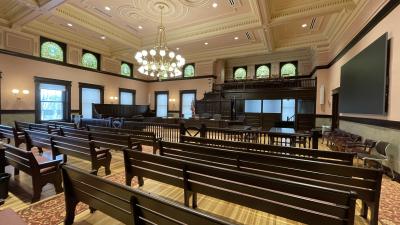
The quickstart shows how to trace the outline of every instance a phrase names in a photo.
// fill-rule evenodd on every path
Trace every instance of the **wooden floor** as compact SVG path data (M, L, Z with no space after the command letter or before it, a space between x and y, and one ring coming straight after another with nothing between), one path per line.
M295 225L302 224L297 222L241 206L202 195L198 195L198 210L226 219L238 224L267 225ZM10 185L10 196L6 199L6 203L0 209L9 208L18 211L29 206L32 192L31 177L21 171L19 176L11 178ZM174 201L183 203L183 191L182 189L167 185L156 181L145 179L145 184L141 189L152 194L156 194ZM87 225L91 224L96 225L116 225L121 223L106 215L98 211L92 214L87 210L76 217L75 224L83 225ZM112 174L124 172L123 157L120 152L112 152L113 156L111 166ZM89 162L83 161L69 156L69 163L84 169L90 170L90 166ZM54 187L51 184L44 187L41 198L42 199L55 195ZM358 201L356 213L355 224L360 225L366 225L369 223L359 216L360 204ZM7 167L5 171L12 174L12 167ZM99 172L99 176L104 176L104 170L102 167ZM321 149L327 149L326 146L320 145Z

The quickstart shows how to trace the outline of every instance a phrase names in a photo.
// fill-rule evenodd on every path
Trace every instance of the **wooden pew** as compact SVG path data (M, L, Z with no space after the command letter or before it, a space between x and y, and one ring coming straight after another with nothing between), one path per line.
M116 150L122 150L125 148L141 150L141 146L139 142L134 142L130 135L124 134L115 134L103 132L94 132L90 131L67 128L62 127L60 130L60 134L61 136L77 138L95 141L97 147L110 148Z
M148 132L136 130L123 129L117 128L102 127L96 126L89 126L86 128L90 131L99 132L111 133L118 134L125 134L130 135L133 142L139 142L144 145L149 145L153 146L153 153L155 154L157 150L157 139L154 133L152 132Z
M18 132L15 128L10 126L0 125L0 138L5 138L7 139L7 143L10 144L12 138L13 141L14 139L14 145L18 148L20 144L25 143L25 138L23 132Z
M368 207L369 205L371 209L371 224L377 224L382 177L383 171L381 170L362 168L345 165L292 158L281 155L270 155L259 153L247 152L204 146L178 143L160 142L159 146L160 154L168 157L200 163L215 166L243 171L255 174L282 179L286 179L297 182L346 191L354 191L358 193L358 197L365 203L363 208L362 215L366 218Z
M39 151L39 153L43 153L43 148L51 150L51 141L52 135L47 133L35 131L27 130L24 131L26 142L26 150L30 152L33 147L37 147Z
M36 156L32 153L7 144L5 144L5 155L7 164L30 175L32 178L33 193L32 202L39 201L43 186L44 186L48 183L54 184L57 193L62 193L61 179L61 175L59 166L63 160L49 160L46 158L40 156Z
M347 224L354 224L354 220L355 202L356 194L352 192L341 191L332 189L294 182L289 180L280 179L217 167L156 155L148 154L136 151L124 150L124 154L126 178L126 184L130 186L132 177L137 176L141 187L144 183L142 178L145 177L175 186L183 188L184 192L185 205L189 206L189 199L191 194L193 195L192 202L193 207L197 207L197 192L202 194L276 215L304 223L320 225Z
M25 130L30 130L44 132L49 134L53 134L58 133L58 128L54 128L52 127L48 124L40 124L21 122L15 121L15 126L17 130L17 131L22 132Z
M164 225L179 224L224 225L230 225L230 223L200 212L163 199L159 197L115 183L99 177L90 174L71 166L63 165L62 170L64 186L65 191L66 211L65 224L70 225L74 223L76 205L80 202L87 204L90 208L99 210L125 224L157 224Z
M181 135L180 139L181 143L193 144L234 150L239 151L252 152L270 154L275 154L284 155L285 157L289 157L319 161L340 164L349 165L353 165L353 160L356 154L355 153L335 152L331 151L315 150L300 148L261 144L242 142L228 141L202 138L198 137L193 137Z
M110 149L102 148L96 148L96 144L94 141L90 141L76 138L65 137L59 136L54 135L51 141L52 152L53 158L60 154L64 154L64 160L66 163L68 155L76 157L85 160L90 161L91 163L92 170L96 171L96 175L98 170L102 166L104 166L106 175L111 174L110 166L112 155L111 157Z
M65 127L76 129L78 128L76 124L74 123L65 122L57 121L51 121L47 123L52 127L56 128Z

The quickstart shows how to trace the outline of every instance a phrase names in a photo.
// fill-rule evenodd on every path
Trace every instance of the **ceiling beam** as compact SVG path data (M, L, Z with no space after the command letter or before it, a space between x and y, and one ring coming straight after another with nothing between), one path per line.
M38 0L38 2L37 2L33 0L17 0L22 3L23 3L30 8L29 10L25 12L18 15L10 20L11 28L16 29L14 28L19 28L45 14L47 14L55 8L69 1L70 0Z
M284 9L284 10L277 11L272 13L270 26L272 27L291 22L301 19L309 17L322 15L326 15L342 11L344 9L353 9L356 7L356 3L352 0L327 0L319 2L310 4L299 4L298 6Z

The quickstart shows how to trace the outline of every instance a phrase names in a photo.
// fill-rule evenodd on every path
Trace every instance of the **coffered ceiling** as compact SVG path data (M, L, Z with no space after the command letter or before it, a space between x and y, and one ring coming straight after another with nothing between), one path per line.
M157 29L160 22L160 11L159 6L163 6L163 22L166 27L168 44L170 48L180 52L189 60L208 60L270 53L281 51L289 52L300 49L309 49L317 53L331 51L337 42L363 10L368 9L371 16L389 0L1 0L0 9L0 25L32 34L45 36L77 46L95 51L108 56L132 61L134 52L142 48L149 48L153 46Z

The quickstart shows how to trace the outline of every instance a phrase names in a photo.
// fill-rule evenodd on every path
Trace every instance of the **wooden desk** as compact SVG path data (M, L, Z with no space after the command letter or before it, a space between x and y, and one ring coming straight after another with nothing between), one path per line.
M288 145L292 147L296 147L296 143L297 139L303 138L308 139L309 144L308 145L310 146L311 137L312 137L310 133L300 132L297 131L293 128L286 128L272 127L268 132L268 143L272 145L278 144L279 145L286 146Z

